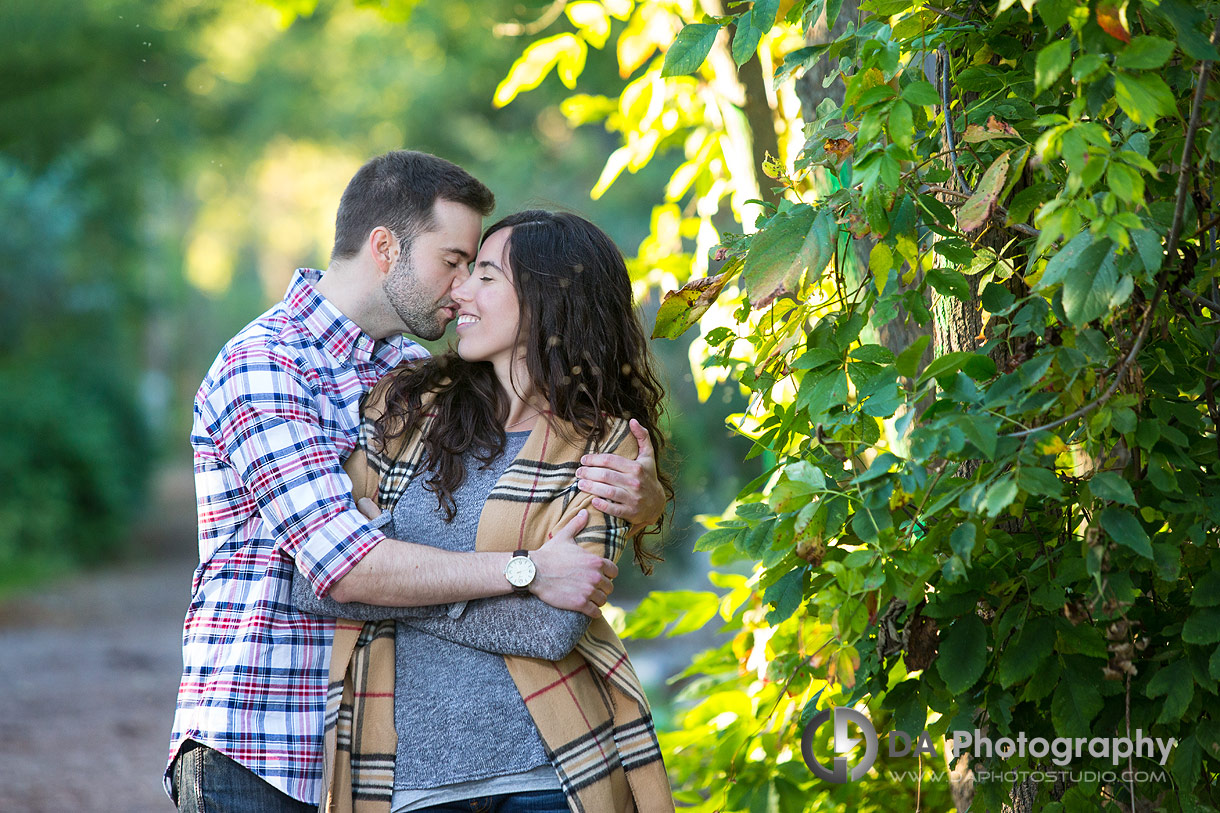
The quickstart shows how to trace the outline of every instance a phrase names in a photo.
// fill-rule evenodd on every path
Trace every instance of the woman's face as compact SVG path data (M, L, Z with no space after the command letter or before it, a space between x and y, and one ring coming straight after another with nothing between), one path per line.
M508 243L512 228L506 228L493 233L481 247L469 276L451 292L458 309L457 322L458 354L467 361L505 362L508 366L520 355L518 343L519 305L508 261Z

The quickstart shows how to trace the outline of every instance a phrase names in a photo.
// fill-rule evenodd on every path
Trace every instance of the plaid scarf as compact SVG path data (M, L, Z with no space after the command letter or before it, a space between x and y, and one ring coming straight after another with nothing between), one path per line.
M505 655L507 668L524 699L574 813L669 812L674 806L646 696L620 641L605 619L595 618L573 652L557 662ZM336 624L325 723L324 792L321 810L336 813L388 813L392 796L397 737L394 728L394 622L340 621ZM638 449L626 421L616 420L602 444L575 446L564 438L580 436L573 430L560 433L553 421L538 420L521 452L490 492L481 515L476 538L476 551L535 549L584 508L590 517L576 541L599 555L617 561L626 541L627 522L592 509L590 496L579 491L574 474L583 454L610 452L633 458ZM381 451L369 447L371 418L366 415L359 448L348 463L356 498L374 495L382 509L394 506L419 468L424 449L420 439L430 421L414 437Z

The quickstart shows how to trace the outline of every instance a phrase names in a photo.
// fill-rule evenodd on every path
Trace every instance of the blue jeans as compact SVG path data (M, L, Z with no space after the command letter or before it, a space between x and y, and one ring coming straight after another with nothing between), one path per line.
M295 800L272 786L248 769L221 753L193 741L187 741L181 748L174 764L171 783L174 798L180 813L315 813L317 806Z
M451 802L419 809L413 813L569 813L570 808L562 791L556 790L545 790L520 793L495 795Z

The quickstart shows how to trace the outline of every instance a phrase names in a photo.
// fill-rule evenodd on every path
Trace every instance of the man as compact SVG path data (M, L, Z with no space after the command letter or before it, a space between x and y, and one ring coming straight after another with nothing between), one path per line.
M333 620L295 611L290 596L294 568L308 578L316 594L347 602L395 606L427 605L509 593L513 588L504 575L510 554L456 553L384 537L356 510L342 464L357 442L360 397L402 360L427 353L400 334L438 339L457 310L448 293L476 256L482 219L495 205L490 190L456 165L430 155L400 150L371 160L354 175L340 201L332 259L325 273L300 269L283 300L229 341L213 364L196 397L192 436L198 505L200 557L184 628L184 668L173 729L166 785L182 810L301 811L314 809L320 794L322 735ZM529 590L552 606L596 614L618 570L613 563L587 552L561 533L530 555L538 570ZM637 461L598 455L583 463L596 508L641 524L659 517L664 503L645 434Z

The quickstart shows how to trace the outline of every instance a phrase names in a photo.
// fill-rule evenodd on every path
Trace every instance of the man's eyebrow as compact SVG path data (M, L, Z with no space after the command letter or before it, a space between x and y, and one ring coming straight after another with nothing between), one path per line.
M458 247L447 247L442 249L443 253L451 253L456 254L470 261L474 260L474 255L462 248Z

